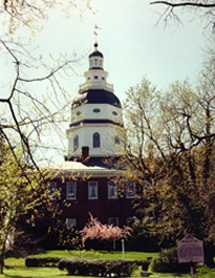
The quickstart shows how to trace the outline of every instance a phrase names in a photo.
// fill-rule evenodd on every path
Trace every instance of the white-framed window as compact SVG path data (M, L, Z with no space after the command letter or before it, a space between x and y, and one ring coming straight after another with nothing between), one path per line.
M112 181L108 181L108 199L117 199L117 195L118 191L117 189L117 185L116 183Z
M108 224L111 225L111 223L114 227L119 226L119 218L117 217L109 217L108 220Z
M51 181L53 182L48 182L47 191L48 197L52 200L56 200L57 198L57 182L55 182Z
M89 183L88 181L88 199L98 199L98 182L94 181L90 181Z
M136 185L134 181L127 181L126 184L126 198L130 199L135 198L136 192L136 188L135 184Z
M93 148L100 148L101 143L100 140L101 142L100 138L100 134L97 132L96 131L93 135Z
M67 181L66 188L66 199L69 200L76 200L77 198L77 184L78 183L74 182L69 181L68 183Z
M76 225L76 218L67 218L66 221L66 228L68 229L76 227L77 223Z
M114 142L116 145L120 145L120 140L119 136L115 136L114 141Z
M79 148L79 137L77 134L74 138L73 144L74 148L74 152L75 151Z

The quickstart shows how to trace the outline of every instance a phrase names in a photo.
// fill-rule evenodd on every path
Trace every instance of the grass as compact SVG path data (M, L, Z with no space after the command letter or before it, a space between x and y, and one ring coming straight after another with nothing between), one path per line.
M29 268L25 267L25 260L21 258L18 259L14 258L7 258L5 262L9 269L4 268L4 273L2 276L0 273L0 278L61 278L65 278L69 277L66 271L61 271L56 268ZM48 257L52 256L57 257L61 257L80 256L94 258L104 258L102 259L111 258L122 258L122 253L115 251L110 252L104 251L69 251L56 250L54 251L48 251L42 252L34 256L44 257ZM156 256L156 253L129 252L126 252L125 257L127 259L145 260L148 257L152 257ZM196 278L215 278L215 269L209 269L205 267L199 267L197 273L193 276ZM189 278L192 276L189 274L168 274L154 273L149 277L154 278L162 278L185 277ZM134 274L135 277L140 276L140 267ZM83 277L76 277L77 278L85 278Z
M98 252L93 250L91 251L86 251L84 250L80 251L72 250L74 251L64 250L54 250L52 251L46 251L42 252L37 255L34 256L37 257L62 257L79 256L89 258L93 258L97 259L101 258L106 259L112 259L117 258L121 259L122 257L122 252L120 251L98 251ZM153 253L133 252L126 252L125 255L125 259L144 260L146 260L148 256L149 257L154 257L158 254L157 253Z

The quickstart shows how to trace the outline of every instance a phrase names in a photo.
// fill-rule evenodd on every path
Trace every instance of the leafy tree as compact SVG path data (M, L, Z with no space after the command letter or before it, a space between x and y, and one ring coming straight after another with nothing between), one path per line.
M38 166L38 161L45 158L48 147L56 149L56 137L60 138L61 132L59 123L63 122L65 118L65 109L70 103L71 98L65 88L62 80L71 76L74 72L73 66L81 59L73 55L62 54L57 57L50 56L47 65L41 54L37 54L36 47L31 44L31 37L36 35L42 29L44 20L46 20L52 8L61 9L66 17L70 17L72 9L78 9L81 17L86 10L93 10L89 0L73 1L19 0L3 0L0 5L0 18L3 25L0 42L1 55L0 60L3 69L2 74L0 102L1 111L0 116L0 133L2 137L0 155L2 159L0 170L0 213L1 217L0 248L0 256L1 272L3 272L5 250L9 239L14 239L20 231L18 223L25 217L31 225L35 225L35 216L42 207L50 208L47 200L45 182L48 175L46 171L42 171ZM44 139L48 132L55 133L52 146L48 146ZM21 29L24 33L24 37L20 38L18 34ZM10 72L6 76L7 80L3 74L5 72ZM36 175L32 169L36 169Z
M48 131L55 133L54 138L60 138L63 134L59 126L59 122L64 122L64 117L65 109L70 103L71 98L65 88L62 80L74 74L74 65L79 62L80 58L74 55L62 54L57 57L52 57L51 53L47 65L42 54L38 54L36 50L37 46L32 45L31 39L32 35L36 36L43 26L44 20L48 20L49 13L53 8L61 10L65 17L69 17L72 13L72 8L78 10L82 16L86 10L92 10L91 1L82 0L78 3L74 0L63 1L29 0L31 1L22 0L18 1L8 0L3 0L0 5L0 15L1 21L4 26L1 36L0 43L1 54L0 62L5 71L11 73L6 76L2 75L2 84L0 100L0 105L2 113L0 115L1 122L0 129L12 150L15 146L15 140L21 145L29 163L33 164L39 172L35 158L35 152L37 155L37 161L44 158L47 148L47 143L42 140ZM22 29L25 36L20 38L17 33ZM56 143L50 146L50 148L56 148Z
M75 0L70 1L70 0L61 1L57 0L57 1L53 0L49 1L45 0L28 0L30 1L23 0L19 0L15 1L11 0L3 0L0 5L0 15L4 19L3 23L9 26L10 32L14 32L15 31L22 26L26 26L32 30L36 31L42 29L42 24L40 23L44 20L47 20L49 16L49 12L51 8L61 8L65 16L69 18L71 15L73 9L78 9L81 16L83 15L86 10L91 10L93 9L91 5L91 0L82 0L78 2Z
M176 82L171 85L168 92L161 94L147 79L143 79L141 84L128 90L125 104L126 130L127 134L123 137L126 153L122 161L122 165L128 164L125 174L133 177L140 186L138 198L135 203L136 212L147 232L157 235L162 243L166 241L175 245L176 240L188 233L192 234L199 238L204 240L206 247L206 264L213 264L214 246L215 242L214 233L214 187L214 148L215 132L214 128L215 108L214 78L215 72L212 58L199 79L197 87L193 88L187 80L183 83Z
M18 235L19 231L16 229L17 223L20 217L27 214L30 210L34 210L37 206L41 205L43 196L38 196L37 192L41 190L44 185L43 181L38 173L34 174L28 175L29 167L23 161L23 156L22 152L16 154L16 160L7 145L3 141L1 144L1 152L0 175L0 265L1 267L0 272L3 273L4 261L4 256L7 249L10 248L13 243L14 238ZM22 173L20 170L20 165L22 165Z

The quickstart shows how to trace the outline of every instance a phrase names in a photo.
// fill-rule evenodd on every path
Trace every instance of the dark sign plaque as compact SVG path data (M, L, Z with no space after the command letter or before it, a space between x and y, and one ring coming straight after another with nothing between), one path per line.
M203 241L200 240L196 238L191 235L188 235L182 239L177 243L178 253L178 262L180 263L199 262L204 262L204 256Z

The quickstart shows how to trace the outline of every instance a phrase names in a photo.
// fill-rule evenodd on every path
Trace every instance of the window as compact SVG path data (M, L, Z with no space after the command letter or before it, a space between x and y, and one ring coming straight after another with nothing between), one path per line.
M98 79L98 76L94 76L94 79Z
M76 151L79 147L79 138L77 134L74 138L74 143L73 141L74 145L74 151Z
M108 199L117 199L117 184L115 182L111 181L109 181L108 184Z
M117 217L109 217L108 220L109 225L111 225L111 224L116 227L117 226L119 226L119 218Z
M135 198L135 182L131 181L127 182L126 183L126 198Z
M88 199L98 199L98 182L92 181L90 182L88 182Z
M119 136L115 136L114 141L114 142L116 145L120 145L120 140Z
M101 110L98 108L94 108L96 109L93 109L94 114L95 113L99 113Z
M76 200L77 196L77 183L75 182L67 182L66 195L66 199L69 200Z
M93 134L93 148L100 148L100 134L97 132Z
M49 182L48 185L47 189L48 197L52 200L56 200L57 198L57 183L55 182Z
M66 228L68 229L76 227L76 218L67 218L66 221Z

